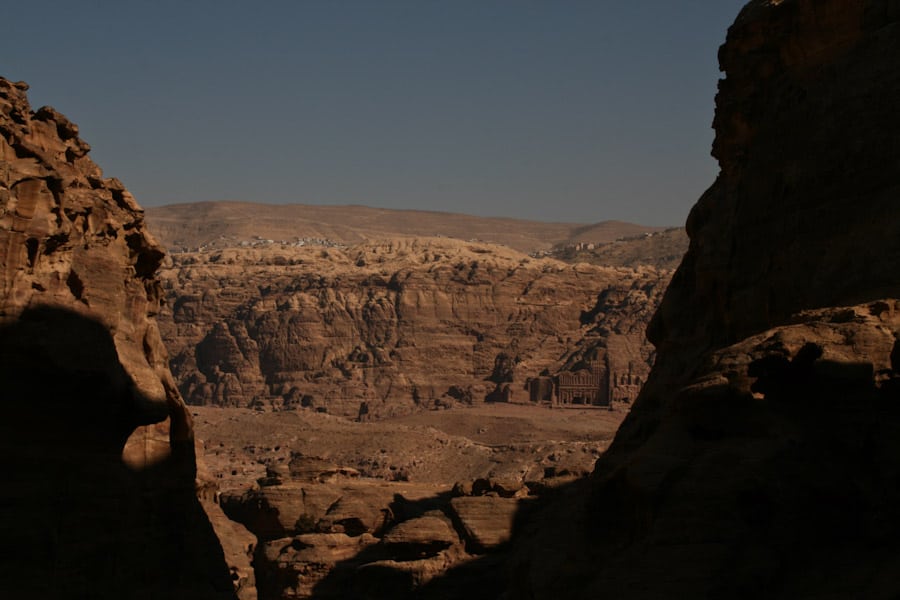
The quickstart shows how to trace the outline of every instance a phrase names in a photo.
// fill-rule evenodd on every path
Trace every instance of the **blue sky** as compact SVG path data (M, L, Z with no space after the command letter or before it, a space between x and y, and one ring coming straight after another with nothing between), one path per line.
M578 222L620 219L656 225L683 224L691 205L714 179L718 167L709 155L719 47L743 0L554 1L428 0L245 2L92 1L58 2L27 3L4 15L4 35L0 37L0 76L29 82L32 106L51 104L76 122L106 175L120 178L144 206L210 200L352 204Z

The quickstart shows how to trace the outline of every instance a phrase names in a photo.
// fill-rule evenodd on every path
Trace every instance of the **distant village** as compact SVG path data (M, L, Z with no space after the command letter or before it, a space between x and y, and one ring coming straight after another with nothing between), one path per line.
M530 257L537 258L549 257L551 258L570 257L579 252L591 251L610 244L625 243L650 238L665 232L646 232L638 235L621 237L612 242L579 242L557 245L549 250L540 250L529 253Z
M296 237L291 240L276 240L255 236L248 240L239 240L235 238L222 235L215 241L195 247L177 246L170 249L171 253L203 252L230 247L255 248L272 246L291 247L317 246L323 247L346 248L347 244L326 238L310 237Z

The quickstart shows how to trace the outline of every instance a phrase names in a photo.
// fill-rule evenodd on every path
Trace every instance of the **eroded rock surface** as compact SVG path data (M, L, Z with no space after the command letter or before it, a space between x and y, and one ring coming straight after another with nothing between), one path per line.
M447 411L421 411L393 420L354 422L330 415L304 411L286 413L211 407L192 407L198 432L203 438L205 464L219 485L220 504L227 514L257 535L260 541L254 559L262 598L322 597L347 598L385 597L418 597L426 587L437 586L449 597L459 597L454 586L445 587L443 575L461 568L471 582L489 576L482 563L498 561L512 535L515 515L521 516L521 508L587 475L619 424L625 412L590 409L561 409L515 404L484 404ZM485 589L494 589L503 578L493 575Z
M260 486L241 493L223 492L222 507L230 517L246 525L261 541L254 560L260 593L265 598L320 598L415 597L429 582L482 557L489 558L510 539L519 502L530 494L525 484L516 498L499 496L496 490L504 486L483 480L456 485L452 490L446 485L391 482L332 475L330 469L314 480L298 480L285 473L274 483L271 477L260 481Z
M644 339L644 328L671 274L651 267L612 268L532 258L507 248L448 239L399 239L344 248L318 246L242 248L176 254L162 274L172 312L163 312L160 329L172 353L172 369L188 403L283 409L307 408L361 419L384 418L422 408L495 400L527 401L531 397L524 384L530 379L584 367L591 360L601 360L609 398L633 401L652 364L652 350Z
M895 108L900 98L900 3L884 1L753 0L738 16L719 55L725 77L717 98L715 155L721 167L719 177L694 208L687 224L692 243L648 331L659 353L650 379L607 453L598 461L589 493L577 494L535 518L536 539L511 565L511 597L550 598L567 588L569 597L667 598L890 598L900 594L896 576L900 522L900 402L898 369L900 229L900 165L897 161L900 119Z
M4 552L1 570L5 594L25 598L235 598L222 549L195 495L194 442L190 417L174 383L155 319L163 295L155 274L164 253L145 229L142 211L119 181L105 178L88 156L89 146L78 137L78 128L51 107L32 111L25 95L28 86L0 78L0 398L4 412L0 433L4 480L1 517Z

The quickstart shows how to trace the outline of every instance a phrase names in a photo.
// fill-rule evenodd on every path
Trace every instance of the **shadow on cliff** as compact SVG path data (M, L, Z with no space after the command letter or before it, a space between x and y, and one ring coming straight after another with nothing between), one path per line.
M396 495L389 508L395 524L440 512L452 523L467 552L477 554L463 560L456 560L453 566L441 573L443 566L435 551L424 553L418 544L405 549L396 545L386 548L378 543L335 565L325 578L315 585L312 597L322 600L412 600L416 599L441 600L482 600L504 598L513 573L509 572L510 559L518 537L548 524L545 513L547 508L563 499L570 500L587 490L587 478L571 483L564 484L518 501L510 541L488 550L468 536L462 523L449 506L454 493L446 492L414 501ZM262 598L279 597L276 591L289 585L295 574L287 571L285 580L270 579L271 588L260 587ZM416 563L433 561L430 566Z
M16 322L0 327L0 452L4 482L0 516L3 544L0 572L4 596L23 598L234 598L222 549L195 495L193 447L173 447L171 457L139 472L122 463L123 446L135 427L160 419L121 365L111 336L102 324L75 313L54 307L26 310Z
M686 389L669 397L666 420L642 438L641 451L624 454L614 447L599 461L584 505L583 530L569 540L577 560L571 570L583 579L568 597L660 598L665 597L742 598L849 597L886 598L900 595L895 575L900 551L900 364L876 373L871 363L822 359L823 347L807 343L793 356L775 353L749 363L748 377L756 378L748 393L727 385ZM511 598L545 598L569 583L565 575L540 564L542 559L558 569L560 563L539 549L560 541L546 531L533 541L519 566L524 577L511 580ZM624 438L623 448L634 445Z
M876 373L870 363L823 360L821 347L810 343L792 356L771 354L750 364L748 375L756 379L748 393L726 386L687 391L674 401L668 422L649 435L646 452L623 463L615 451L599 460L595 474L520 504L511 542L497 551L460 564L418 588L398 566L385 563L375 585L356 569L364 562L357 556L347 561L317 588L317 597L441 599L636 598L694 597L698 598L899 597L900 587L895 576L900 557L900 398L900 342L891 369Z

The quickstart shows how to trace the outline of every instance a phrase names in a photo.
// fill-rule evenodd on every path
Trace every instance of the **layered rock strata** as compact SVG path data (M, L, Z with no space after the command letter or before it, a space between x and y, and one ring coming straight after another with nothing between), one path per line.
M603 361L605 396L632 401L652 362L652 350L644 339L643 329L671 273L650 267L610 268L532 258L506 248L447 239L396 240L344 248L318 246L243 248L176 254L162 275L172 312L162 314L161 329L172 354L172 367L183 395L190 403L287 409L303 407L351 417L378 418L425 408L492 399L525 401L532 397L524 386L529 379L581 368L593 360Z
M688 225L691 244L648 331L659 353L651 377L608 452L597 463L590 493L555 509L574 515L565 521L549 511L533 521L537 541L519 554L511 568L511 597L550 598L567 588L569 597L668 598L890 598L900 594L896 574L900 523L900 359L900 237L900 164L898 160L900 77L894 57L900 56L900 2L831 0L753 0L739 14L719 55L725 75L717 99L714 152L722 171L691 212Z
M0 511L5 549L1 570L5 593L24 598L235 598L222 549L195 494L194 444L190 417L174 383L155 319L163 295L155 274L164 253L144 227L142 211L119 181L105 178L88 156L89 146L78 137L78 128L51 107L32 111L25 95L28 86L0 78L0 393L4 414L0 428L0 453L3 457L4 499Z

